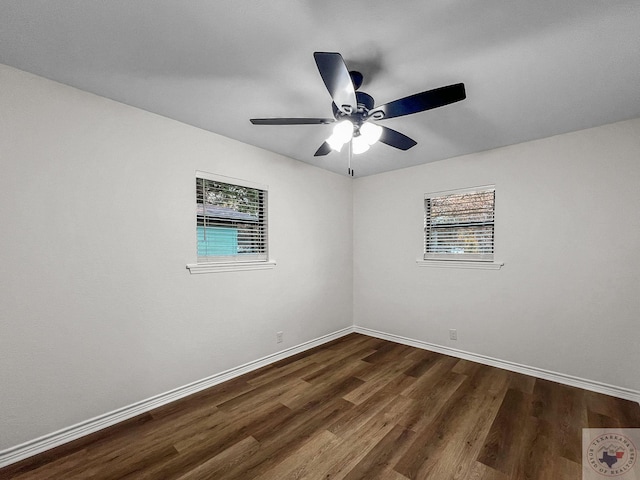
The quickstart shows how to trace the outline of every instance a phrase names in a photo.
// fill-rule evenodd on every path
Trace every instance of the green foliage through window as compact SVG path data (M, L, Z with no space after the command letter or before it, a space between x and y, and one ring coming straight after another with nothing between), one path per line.
M196 178L197 228L197 242L198 258L199 262L224 261L251 261L267 259L267 236L266 191L259 189L203 178Z

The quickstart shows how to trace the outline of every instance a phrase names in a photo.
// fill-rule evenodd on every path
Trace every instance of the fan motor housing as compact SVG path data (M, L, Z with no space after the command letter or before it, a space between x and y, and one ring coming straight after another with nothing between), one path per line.
M363 109L367 111L371 110L374 106L374 101L373 97L368 94L364 92L356 91L357 110L359 111Z
M358 126L365 121L369 111L374 108L374 100L372 96L364 92L355 91L357 106L356 110L348 115L339 110L335 103L332 103L332 108L335 120L348 119Z

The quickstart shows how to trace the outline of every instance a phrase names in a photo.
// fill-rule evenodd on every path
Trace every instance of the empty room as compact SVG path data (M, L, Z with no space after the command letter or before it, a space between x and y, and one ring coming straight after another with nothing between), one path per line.
M4 0L0 2L0 479L328 479L640 480L640 148L640 3L636 1L486 2L245 1Z

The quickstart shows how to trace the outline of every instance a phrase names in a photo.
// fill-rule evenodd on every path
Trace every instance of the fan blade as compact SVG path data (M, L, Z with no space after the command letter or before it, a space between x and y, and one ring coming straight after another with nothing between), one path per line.
M314 156L323 156L329 154L332 150L332 149L326 141L318 148L319 149L315 152Z
M403 150L407 150L411 148L418 143L406 135L387 127L381 126L383 130L379 141L393 147Z
M331 118L260 118L256 119L250 119L250 122L255 125L296 125L319 124L327 124L335 122L335 120Z
M321 52L314 52L314 56L318 69L327 89L336 105L343 113L348 114L355 112L357 105L354 86L351 77L342 57L339 53Z
M412 114L436 108L462 100L466 98L465 88L463 83L459 83L434 89L399 99L377 107L369 113L369 116L377 120L390 118Z

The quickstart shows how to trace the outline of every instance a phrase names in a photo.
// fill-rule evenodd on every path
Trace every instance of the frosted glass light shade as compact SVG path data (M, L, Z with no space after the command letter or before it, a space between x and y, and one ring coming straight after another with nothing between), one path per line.
M366 141L370 146L377 142L380 138L383 130L381 126L371 123L366 122L362 125L359 130L361 135Z
M360 135L352 139L352 151L354 154L358 154L366 152L370 147L369 143L367 141L364 136Z
M342 147L343 146L345 142L340 141L336 136L332 134L326 141L333 150L340 152Z
M340 151L343 145L351 140L353 133L353 124L348 120L344 120L339 122L334 126L332 135L326 140L330 147L336 151Z

